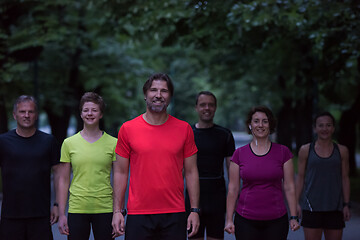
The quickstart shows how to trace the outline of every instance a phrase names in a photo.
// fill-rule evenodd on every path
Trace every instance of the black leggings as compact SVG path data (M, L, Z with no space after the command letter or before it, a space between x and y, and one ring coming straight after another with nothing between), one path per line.
M112 240L112 218L113 214L111 213L90 214L86 214L68 213L68 219L69 231L70 235L68 236L68 240L89 240L91 226L93 230L94 240Z
M288 218L287 214L277 219L271 220L262 221L256 220L250 220L245 218L241 216L237 213L235 213L235 236L237 240L286 240L287 238L289 226Z

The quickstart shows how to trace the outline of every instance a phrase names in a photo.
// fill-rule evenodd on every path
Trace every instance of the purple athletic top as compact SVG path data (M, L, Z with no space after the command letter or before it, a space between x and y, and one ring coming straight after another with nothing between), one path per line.
M236 210L238 214L245 218L255 220L271 220L279 218L286 214L287 210L285 205L283 192L282 189L282 181L284 176L283 169L283 164L293 157L293 155L287 147L273 142L268 153L260 156L254 154L249 144L239 148L234 153L231 160L239 166L240 170L240 177L243 182Z

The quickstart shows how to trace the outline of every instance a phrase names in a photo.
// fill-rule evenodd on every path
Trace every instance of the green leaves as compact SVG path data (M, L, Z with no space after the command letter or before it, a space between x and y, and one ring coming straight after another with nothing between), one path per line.
M120 0L84 1L57 0L51 1L3 1L0 5L0 92L5 93L6 89L13 89L11 99L21 92L33 93L35 72L33 63L37 58L39 90L41 103L51 102L62 115L64 108L71 108L72 114L77 114L77 103L83 91L97 91L103 95L109 106L105 118L105 127L114 128L145 110L141 88L143 83L151 73L159 71L169 73L175 83L176 93L171 108L172 114L189 121L196 121L193 108L195 95L198 91L207 90L215 92L219 101L217 121L221 124L234 129L242 128L238 123L250 106L257 104L267 104L277 111L283 107L284 98L295 109L304 98L319 98L319 106L326 106L336 102L338 108L351 104L356 93L359 51L359 7L350 1L284 1L280 0L254 1L153 0L141 1ZM313 91L317 87L319 96Z

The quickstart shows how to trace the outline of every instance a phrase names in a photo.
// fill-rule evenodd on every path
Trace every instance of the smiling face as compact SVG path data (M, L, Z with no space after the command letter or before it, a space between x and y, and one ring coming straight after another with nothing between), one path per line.
M35 103L31 101L25 101L17 104L17 106L13 114L14 119L17 121L17 127L23 129L31 129L35 128L35 124L38 116Z
M328 116L321 116L316 119L316 123L314 129L314 130L317 135L319 139L325 139L323 140L331 139L333 134L335 130L334 124L332 119Z
M264 138L269 136L270 132L270 126L269 121L267 115L263 112L256 112L252 115L251 124L250 122L252 134L257 138Z
M160 113L161 112L165 112L170 102L171 98L171 97L167 84L167 82L162 80L153 80L151 86L147 91L145 95L146 105L147 103L147 109L152 112Z
M216 109L216 102L213 96L209 95L203 95L205 94L198 96L197 104L195 108L197 113L198 113L199 119L199 120L204 122L209 123L213 122L213 119L215 115Z
M103 115L98 104L91 102L85 102L82 108L81 113L80 115L85 125L99 125L99 122Z

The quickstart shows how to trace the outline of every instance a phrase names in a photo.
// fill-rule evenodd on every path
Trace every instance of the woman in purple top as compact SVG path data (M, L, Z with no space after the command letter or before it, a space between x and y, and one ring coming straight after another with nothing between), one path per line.
M300 228L296 214L297 210L297 206L295 193L294 172L292 159L293 155L287 147L270 141L269 137L275 130L276 122L270 109L263 106L259 106L251 109L246 122L249 128L248 133L254 135L251 143L237 149L232 157L229 170L229 181L227 201L227 207L225 231L232 234L235 233L236 239L247 240L286 240L289 227L294 231ZM291 216L288 218L286 206L284 200L285 195L290 211ZM242 181L241 194L240 191L240 179ZM232 220L235 211L235 221Z

